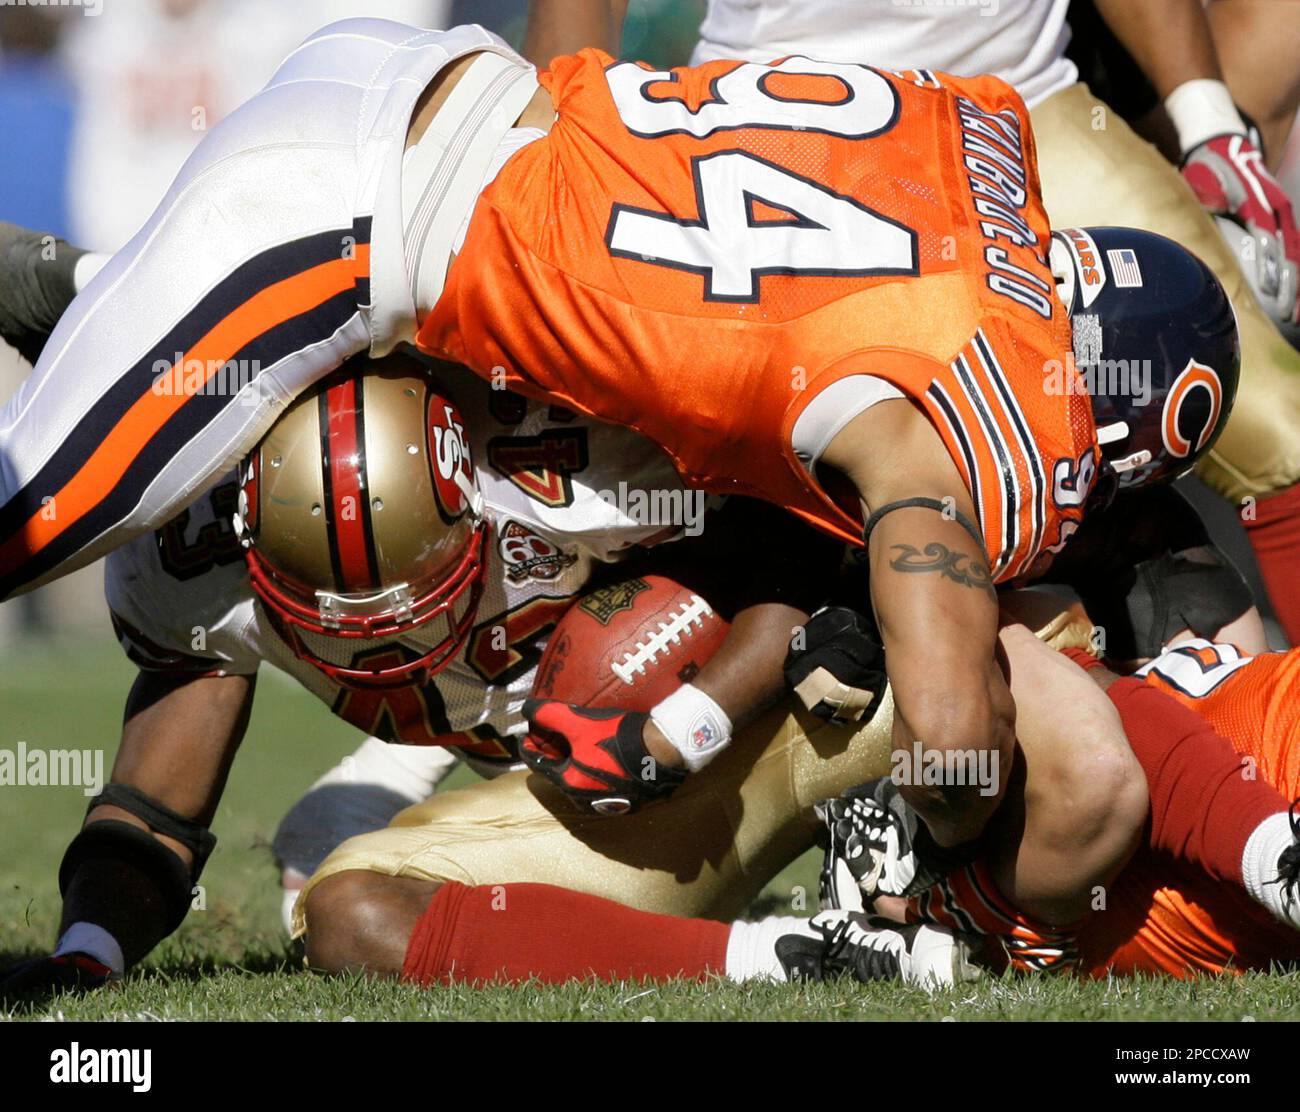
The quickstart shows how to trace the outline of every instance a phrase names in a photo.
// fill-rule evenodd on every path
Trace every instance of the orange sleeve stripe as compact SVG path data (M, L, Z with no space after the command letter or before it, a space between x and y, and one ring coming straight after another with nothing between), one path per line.
M109 496L139 453L184 405L190 393L156 392L150 388L135 402L77 472L54 496L55 512L48 517L39 509L0 550L0 566L17 567L40 551ZM355 286L357 272L368 272L369 244L357 244L355 259L342 258L319 264L262 289L219 322L183 355L183 362L196 361L205 366L204 383L252 341L284 321L308 311Z

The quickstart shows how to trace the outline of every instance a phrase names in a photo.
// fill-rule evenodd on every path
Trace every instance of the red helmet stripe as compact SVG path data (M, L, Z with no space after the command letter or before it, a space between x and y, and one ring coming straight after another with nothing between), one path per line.
M338 590L353 591L377 587L378 580L373 551L373 542L368 535L370 524L368 493L365 487L365 448L360 425L360 395L356 378L350 378L332 387L322 395L322 443L331 554Z

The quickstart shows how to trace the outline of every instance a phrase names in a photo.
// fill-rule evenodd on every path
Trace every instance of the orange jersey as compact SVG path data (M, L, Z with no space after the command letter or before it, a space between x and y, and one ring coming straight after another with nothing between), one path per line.
M1274 961L1300 960L1300 933L1279 922L1239 887L1224 885L1189 865L1143 849L1135 857L1110 891L1106 911L1091 917L1078 937L1084 970L1094 976L1141 971L1186 975L1189 971L1218 972L1268 967ZM1300 796L1300 650L1245 658L1230 647L1197 640L1180 645L1155 660L1145 680L1194 710L1241 753L1246 767L1290 799Z
M966 79L791 59L769 66L729 61L659 72L590 50L557 60L543 78L558 115L550 134L514 155L481 198L442 297L419 328L419 346L517 389L638 430L669 452L686 481L708 490L762 497L849 541L861 539L857 499L827 494L790 444L793 427L806 406L828 386L854 374L884 379L925 410L973 495L994 574L1000 581L1024 572L1036 555L1063 542L1080 517L1098 458L1090 403L1067 359L1071 331L1046 262L1050 232L1041 202L1028 112L1014 89L992 77Z

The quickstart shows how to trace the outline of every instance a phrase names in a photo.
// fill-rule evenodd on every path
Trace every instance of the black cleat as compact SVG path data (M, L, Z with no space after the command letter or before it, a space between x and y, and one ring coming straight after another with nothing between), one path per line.
M88 992L121 979L119 974L89 955L78 952L57 956L48 956L28 960L10 968L0 982L0 999L6 1003L38 1002L46 998L68 992L77 993Z
M820 982L828 979L825 963L827 944L825 940L798 934L788 934L778 939L775 945L775 953L784 971L787 982L805 981Z
M1278 875L1274 881L1268 882L1281 885L1283 904L1289 918L1293 920L1297 918L1294 909L1296 904L1300 902L1300 797L1291 803L1288 815L1293 841L1280 855L1277 863Z

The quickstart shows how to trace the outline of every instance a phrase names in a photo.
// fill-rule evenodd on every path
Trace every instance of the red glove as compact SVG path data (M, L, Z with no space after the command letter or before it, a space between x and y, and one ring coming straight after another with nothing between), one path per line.
M521 745L521 754L530 769L544 776L583 807L605 814L625 814L648 802L668 796L685 778L684 772L661 765L649 754L642 737L649 715L615 709L594 709L553 701L529 699L523 709L531 728Z
M1270 316L1282 323L1300 322L1300 235L1290 199L1264 164L1260 150L1247 134L1221 134L1207 139L1193 147L1184 157L1181 171L1204 207L1211 213L1227 219L1247 230L1255 239L1253 287Z

